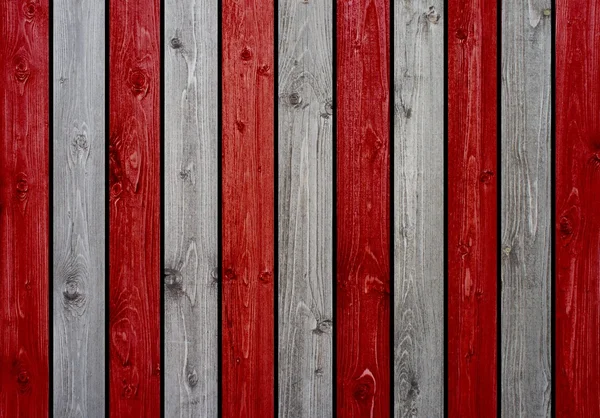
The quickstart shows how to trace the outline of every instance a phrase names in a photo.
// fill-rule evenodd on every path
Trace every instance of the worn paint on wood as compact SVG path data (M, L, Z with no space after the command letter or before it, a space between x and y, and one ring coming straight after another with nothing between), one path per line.
M502 118L502 300L502 414L507 417L549 417L551 372L550 295L550 203L551 196L550 173L550 136L551 116L550 97L551 19L549 15L550 0L504 0L502 7Z
M274 280L274 126L274 5L272 1L258 0L222 0L222 246L222 417L261 417L274 415Z
M339 417L390 416L390 356L390 197L390 73L390 46L389 37L390 17L389 2L382 0L362 0L353 4L344 0L337 0L337 187L337 276L336 313L337 387L336 412Z
M447 158L448 216L448 319L448 407L450 416L471 417L495 417L497 408L497 225L497 47L497 2L493 0L459 0L448 3L448 154Z
M600 86L600 6L597 2L557 0L556 5L556 210L555 238L556 264L556 332L555 336L556 370L556 417L589 417L600 416L600 403L597 396L600 391L600 357L597 352L600 344L600 213L598 209L600 202Z
M2 325L0 336L0 415L8 417L42 417L48 415L49 403L48 327L49 245L49 56L49 18L48 1L27 2L5 1L0 4L0 113L0 278L0 318Z
M105 86L105 2L80 2L73 0L55 0L54 7L53 91L54 95L53 199L54 203L53 222L54 257L53 302L54 346L53 369L54 375L53 410L56 417L105 417L105 411L105 238Z
M166 0L164 44L165 49L165 215L165 306L165 411L167 417L216 417L218 394L218 341L217 218L218 214L217 195L218 186L217 85L218 46L217 41L217 1L179 0Z
M159 0L131 0L127 2L110 0L110 120L109 149L110 167L109 212L110 268L109 339L110 417L158 417L160 413L160 259L159 246L160 224L160 139L159 133L160 29Z
M283 0L279 5L279 212L279 401L279 417L331 417L333 412L332 327L332 209L333 205L332 166L332 1L316 2L303 2L295 0Z
M443 1L412 0L407 2L397 2L394 6L394 94L394 227L395 291L394 349L395 390L394 395L395 417L413 416L418 410L418 416L429 417L441 416L443 412L444 366L444 192L444 48Z

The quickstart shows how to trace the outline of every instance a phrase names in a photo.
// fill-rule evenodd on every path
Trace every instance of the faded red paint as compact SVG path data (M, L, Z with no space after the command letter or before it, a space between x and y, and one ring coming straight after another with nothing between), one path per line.
M360 0L354 3L339 0L337 4L337 233L337 298L336 302L337 356L337 402L336 411L338 417L390 417L390 210L390 132L389 128L390 84L390 17L389 2L384 0Z
M266 417L274 414L274 209L274 76L274 2L270 0L223 0L222 5L222 212L222 405L223 417Z
M160 261L159 242L160 220L160 141L159 120L160 104L159 97L160 75L160 23L159 0L110 0L110 80L109 161L110 167L109 192L110 202L109 211L110 269L109 314L110 362L109 367L110 417L160 417Z
M600 417L600 352L600 112L600 39L598 35L600 26L600 6L597 2L581 0L557 0L556 5L556 205L555 241L556 279L555 365L556 369L556 417Z
M497 409L497 229L497 98L497 0L458 0L448 4L448 207L448 396L449 416L466 418L495 417Z
M49 401L48 327L49 287L49 104L49 25L48 2L42 0L37 2L4 1L0 3L0 226L0 321L2 325L0 333L0 415L8 417L42 417L48 415Z

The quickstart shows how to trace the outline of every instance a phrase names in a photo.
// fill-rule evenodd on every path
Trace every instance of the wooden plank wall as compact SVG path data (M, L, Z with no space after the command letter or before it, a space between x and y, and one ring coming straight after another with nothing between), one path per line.
M497 93L497 4L495 0L459 0L448 3L447 55L448 65L448 147L447 160L448 226L447 249L448 281L448 332L448 409L450 416L471 417L495 417L497 408L497 235L498 230L497 189Z
M167 0L164 6L165 31L163 35L165 50L164 77L165 113L164 117L165 131L165 207L165 293L164 297L165 321L165 412L167 417L184 416L212 417L217 415L218 387L218 255L217 236L218 201L217 70L218 55L217 32L217 1Z
M598 209L600 201L600 85L600 6L597 2L556 0L556 184L555 232L556 292L556 333L554 337L556 369L556 417L585 417L600 416L600 403L597 398L600 388L600 357L598 353L600 342L600 215Z
M444 112L444 3L440 1L414 0L394 3L394 222L394 401L396 417L420 416L427 417L438 416L443 409L444 365Z
M502 415L508 417L550 417L551 355L550 351L551 337L550 321L551 317L550 215L551 201L551 82L550 78L551 50L551 13L549 0L503 0L502 7L502 196L501 202L502 242L501 264L502 276L502 350Z
M105 276L106 272L105 243L105 189L106 142L105 137L105 4L101 2L80 2L73 0L58 0L54 2L53 98L54 102L53 119L53 176L55 180L53 191L53 331L54 369L53 412L56 417L105 417Z
M274 2L267 0L222 0L222 277L222 417L261 417L274 415L275 345L274 293L276 273L274 269L275 240L274 161L274 83L275 72L274 51Z
M3 1L0 6L0 110L0 320L2 324L0 335L0 412L7 417L41 417L48 414L49 404L48 324L49 316L49 81L49 6L47 1L29 2Z
M109 348L110 417L158 417L161 411L160 398L160 327L160 180L160 16L158 0L133 0L126 2L110 0L110 9L109 103L110 109L109 136L109 237L110 245Z
M333 119L332 74L332 13L333 1L305 2L294 0L282 0L279 4L279 66L278 70L279 122L279 209L278 213L279 235L279 417L331 417L333 412L332 330L333 325L332 280L333 145L332 132Z
M337 0L337 55L336 59L337 77L337 156L337 204L337 269L336 316L337 384L336 411L338 417L371 416L388 416L390 411L390 339L390 238L390 75L389 70L390 48L390 3L384 0L362 0L355 3Z

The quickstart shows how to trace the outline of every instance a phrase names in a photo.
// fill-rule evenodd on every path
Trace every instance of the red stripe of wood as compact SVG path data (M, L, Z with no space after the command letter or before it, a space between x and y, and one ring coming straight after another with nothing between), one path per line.
M48 2L41 0L30 2L4 1L0 3L0 180L0 319L2 326L0 333L0 416L13 417L42 417L48 414L49 379L48 358L48 290L49 282L48 235L49 131L48 127L49 115L49 25Z
M457 0L448 4L448 249L448 390L449 417L496 417L497 393L497 343L496 339L497 315L497 130L497 0Z
M557 417L600 417L600 404L598 397L600 390L600 146L600 6L596 1L577 0L558 0L556 20L556 242L556 332L555 336L556 370L556 405Z
M266 417L274 414L274 157L274 103L274 2L270 0L222 0L222 42L223 46L222 77L222 257L223 284L222 291L222 369L223 417Z
M337 417L388 417L390 413L390 217L389 209L390 189L389 68L390 59L389 30L389 2L384 0L361 0L354 2L339 0L337 6L337 267Z
M110 246L110 318L109 322L110 354L110 417L159 417L160 409L160 256L159 250L160 182L159 91L160 69L160 17L158 0L110 0L110 129L109 148L110 180L109 234Z

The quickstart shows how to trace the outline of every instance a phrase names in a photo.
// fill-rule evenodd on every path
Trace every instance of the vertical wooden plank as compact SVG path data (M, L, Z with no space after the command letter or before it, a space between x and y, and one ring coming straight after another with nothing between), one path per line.
M502 207L501 215L502 229L502 414L507 417L549 417L551 372L550 293L550 212L551 203L550 176L550 133L551 119L550 94L551 24L549 0L504 0L502 7Z
M49 12L47 0L29 2L3 1L0 6L0 60L1 66L0 99L1 103L0 130L0 274L0 317L2 324L0 343L0 410L5 417L43 417L49 413L48 317L49 243L49 195L48 191L49 165Z
M390 415L390 337L390 142L389 85L390 81L389 2L382 0L364 0L353 2L338 0L337 5L337 211L337 292L336 297L337 337L337 417L385 417Z
M110 81L109 161L110 175L109 227L110 257L109 327L110 343L109 355L110 417L158 417L160 413L160 257L159 249L160 220L160 133L159 129L160 47L160 16L158 0L110 0L110 54L109 59Z
M395 302L394 313L395 417L413 416L418 411L418 416L429 417L440 416L443 410L444 366L444 109L444 27L441 13L444 9L443 1L412 0L405 2L397 1L394 6L394 94L394 246Z
M293 0L281 0L279 8L279 221L279 417L330 417L333 411L332 352L332 209L333 205L332 168L332 1L308 2Z
M105 411L105 222L105 79L105 2L81 2L73 0L56 0L54 4L54 70L53 75L54 108L53 199L54 203L53 236L54 265L53 294L54 352L53 365L54 379L53 404L55 417L105 417Z
M497 0L458 0L448 4L448 154L447 159L448 217L448 404L450 416L471 417L495 417L497 407L497 160Z
M165 117L165 300L165 411L167 417L216 417L218 393L218 345L217 216L218 164L217 109L217 68L218 56L217 33L217 1L179 0L167 0L165 6Z
M222 0L222 274L222 417L261 417L274 415L274 230L274 2L267 0Z
M600 74L600 4L581 0L557 0L556 31L556 214L555 250L556 254L556 321L555 325L556 397L557 417L585 417L600 416L600 403L597 396L600 391L600 357L597 350L600 344L600 214L598 210L600 199Z

